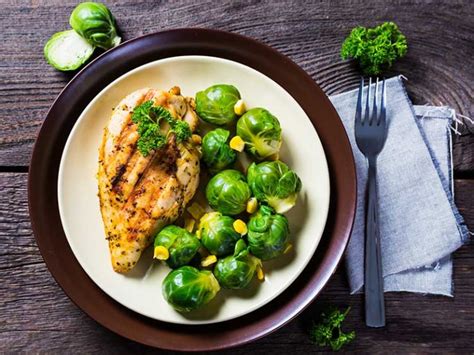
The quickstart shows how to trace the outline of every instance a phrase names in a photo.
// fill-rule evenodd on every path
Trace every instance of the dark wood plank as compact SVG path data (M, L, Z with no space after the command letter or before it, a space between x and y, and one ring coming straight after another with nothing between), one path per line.
M450 105L464 115L473 117L472 109L474 73L470 60L474 55L472 42L474 7L471 0L457 1L439 1L435 4L428 1L392 2L361 1L330 1L312 3L280 1L170 1L165 2L124 0L120 1L106 1L117 18L125 40L150 32L179 27L200 27L217 28L250 36L270 45L287 55L308 72L329 95L356 87L359 75L353 63L342 61L339 56L339 49L342 41L352 27L359 25L374 25L386 20L395 20L409 39L409 51L407 57L396 66L393 73L401 73L408 77L407 87L415 103L423 104ZM27 166L35 137L49 107L71 76L54 70L43 60L42 47L52 33L68 28L68 17L77 0L27 1L4 2L0 14L0 109L0 166ZM467 148L474 144L474 137L466 135L455 140L455 170L465 172L474 170L474 154Z
M147 348L122 338L101 327L75 307L57 285L43 263L30 229L27 207L26 186L27 174L0 173L0 272L0 351L48 352L89 353L103 351L111 353L152 352ZM339 269L316 302L299 317L275 333L254 343L232 350L234 354L281 352L292 351L298 353L313 352L318 349L310 343L306 332L312 317L325 305L331 303L343 307L349 305L353 307L346 324L347 329L356 329L358 339L346 350L370 352L406 352L438 352L455 351L474 352L474 318L474 244L470 243L455 253L455 264L454 282L456 290L454 298L395 293L387 295L388 328L381 330L366 329L363 321L362 296L349 296L343 269ZM474 180L459 180L455 184L458 204L470 227L474 226Z

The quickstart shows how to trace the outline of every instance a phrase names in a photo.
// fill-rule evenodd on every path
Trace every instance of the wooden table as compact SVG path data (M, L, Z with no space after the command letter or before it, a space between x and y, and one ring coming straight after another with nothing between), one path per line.
M462 114L473 117L473 94L474 72L472 61L474 56L473 33L474 6L471 0L436 2L428 1L382 2L356 1L294 2L224 1L170 1L165 2L121 0L107 3L117 19L125 40L159 30L191 26L223 29L256 38L287 55L309 73L328 95L356 87L359 74L354 64L340 60L340 44L351 28L357 25L374 25L387 20L395 20L406 35L409 43L408 55L396 65L393 73L401 73L409 79L406 84L413 102L420 104L449 105ZM43 45L54 32L67 29L69 15L77 1L14 1L0 0L0 160L0 351L111 352L147 352L152 350L120 337L101 327L74 306L54 281L42 260L30 228L27 205L27 178L28 166L34 140L49 107L71 76L54 70L43 60ZM235 349L234 353L263 353L275 351L305 353L319 350L308 340L307 324L316 313L328 303L353 307L346 323L346 329L356 329L357 339L345 349L352 351L377 352L433 351L474 352L474 246L472 242L454 254L454 298L402 293L387 293L387 328L379 330L365 328L363 317L363 296L350 296L342 265L316 302L299 317L275 333L254 343ZM474 137L465 128L462 136L455 137L454 154L456 201L469 226L474 227Z

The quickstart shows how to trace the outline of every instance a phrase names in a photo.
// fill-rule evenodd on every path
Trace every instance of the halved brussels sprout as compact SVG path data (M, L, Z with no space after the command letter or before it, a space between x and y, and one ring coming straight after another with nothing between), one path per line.
M154 244L154 248L161 246L165 247L169 251L169 256L166 262L171 268L177 268L189 263L195 255L200 247L200 242L198 238L184 229L174 225L168 225L159 232L155 239Z
M109 10L104 4L93 2L83 2L76 6L76 7L71 14L69 21L72 28L81 36L87 40L90 44L107 50L120 44L121 39L117 34L115 19Z
M237 135L244 139L246 151L258 160L262 160L278 153L282 142L281 133L282 131L278 119L267 110L262 108L253 108L240 117L237 123Z
M201 271L191 266L183 266L170 272L163 281L162 288L163 295L167 302L176 310L180 312L188 312L196 309L212 300L220 289L219 283L211 272L206 270Z
M262 266L260 259L250 254L245 242L241 239L236 243L234 254L218 261L214 269L214 274L222 287L229 289L239 289L247 287L253 278L257 271L257 268Z
M252 254L263 260L268 260L282 255L288 246L289 236L289 226L287 218L284 216L279 214L275 214L272 208L267 206L261 206L258 212L251 217L248 224L248 237L249 248Z
M73 30L69 30L67 31L59 32L55 34L49 39L44 48L44 55L48 63L55 68L62 71L68 71L75 70L82 66L92 55L95 48Z
M214 174L233 164L236 160L237 156L234 150L230 148L228 143L227 143L230 133L229 131L221 128L218 128L207 133L204 137L202 143L202 159L212 174Z
M257 164L253 163L249 166L247 173L247 179L254 196L260 201L265 202L269 205L274 208L277 213L285 213L295 205L298 193L301 189L301 181L295 172L290 169L287 165L280 161L271 161Z
M232 122L238 117L234 111L234 106L241 97L239 91L233 85L220 84L218 85L214 85L203 91L198 92L195 99L196 105L196 111L203 120L209 123L217 125L224 125Z
M234 219L228 216L225 216L218 212L212 212L204 215L199 222L198 230L203 246L212 254L220 256L231 254L233 252L236 242L242 237L239 233L235 231L233 225Z
M246 205L251 195L250 189L243 174L236 170L229 169L221 172L214 176L209 182L206 188L206 196L210 206L215 210L227 215L235 215L241 213L246 209Z

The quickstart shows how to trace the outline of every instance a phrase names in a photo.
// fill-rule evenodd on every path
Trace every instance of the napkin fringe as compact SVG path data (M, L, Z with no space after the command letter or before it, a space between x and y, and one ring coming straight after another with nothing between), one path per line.
M444 119L448 118L452 120L452 123L449 127L455 134L460 136L463 134L458 130L459 126L466 126L465 121L469 121L469 124L474 125L474 119L464 115L458 113L453 109L447 106L443 105L438 107L434 107L424 113L422 117L417 118L422 119L428 118L433 119L439 118L440 119ZM409 81L407 77L401 74L397 77L402 83L402 87L406 90L403 84L402 80ZM441 112L442 116L434 116L433 114L437 112ZM446 117L445 110L449 111L451 117ZM410 106L412 105L411 100L408 100ZM432 106L427 104L426 104L423 106ZM469 133L473 133L468 129ZM407 93L406 95L407 99L408 97Z
M464 115L458 114L453 110L453 123L450 127L456 135L462 136L464 134L458 130L459 126L460 125L465 126L469 132L470 133L472 133L464 122L464 120L467 120L470 124L474 124L474 120L469 117ZM457 118L459 117L463 118L461 119Z

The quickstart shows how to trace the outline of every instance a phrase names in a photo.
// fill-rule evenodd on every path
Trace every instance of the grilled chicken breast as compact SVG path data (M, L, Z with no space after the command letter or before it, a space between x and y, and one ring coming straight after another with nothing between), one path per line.
M167 92L151 89L141 89L130 94L118 104L104 132L99 154L98 186L101 211L110 251L113 269L120 273L128 272L136 265L142 253L150 244L153 238L160 229L176 220L194 195L199 183L199 149L191 140L177 144L174 134L170 134L166 145L144 157L137 149L138 134L137 125L132 122L131 117L134 108L146 101L153 100L154 105L164 106L176 119L186 120L193 132L196 128L198 123L193 100L180 95L180 89L176 87Z

